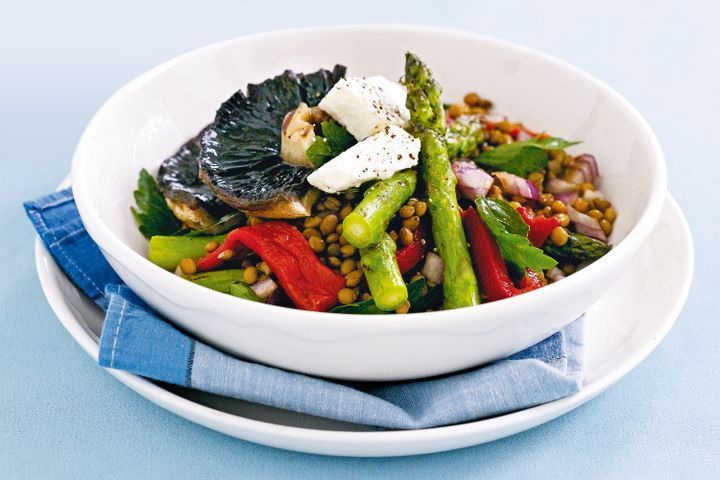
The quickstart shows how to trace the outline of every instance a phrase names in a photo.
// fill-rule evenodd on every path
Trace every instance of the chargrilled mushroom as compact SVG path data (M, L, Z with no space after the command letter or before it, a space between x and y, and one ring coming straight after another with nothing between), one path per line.
M218 234L224 232L240 223L242 216L237 210L225 204L218 199L209 187L201 182L199 178L199 158L201 151L201 138L205 130L183 145L176 154L165 160L160 166L157 179L159 188L163 195L168 206L176 217L188 227L194 230L201 230L208 234Z
M214 124L209 127L202 139L202 152L200 160L200 179L225 203L252 215L268 218L295 218L307 216L319 193L304 180L313 170L305 163L291 160L300 158L299 151L303 146L289 148L295 153L285 162L281 156L282 145L281 134L283 121L287 113L297 109L303 102L308 110L316 106L321 99L344 74L346 68L338 65L332 71L322 70L306 75L286 71L282 74L258 84L248 85L247 94L239 90L218 109ZM286 127L293 121L291 115Z

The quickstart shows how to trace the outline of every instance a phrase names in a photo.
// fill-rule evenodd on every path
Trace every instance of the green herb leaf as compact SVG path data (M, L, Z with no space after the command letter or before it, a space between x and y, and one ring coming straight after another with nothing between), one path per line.
M547 165L548 159L546 151L551 150L560 150L581 143L553 137L538 139L534 138L528 140L515 142L498 146L491 150L485 152L474 160L482 165L523 177L542 169Z
M569 232L568 240L563 246L557 246L548 240L542 247L546 254L560 261L569 261L574 262L593 261L603 256L611 250L611 246L603 242L581 234L573 232Z
M433 291L433 289L428 290L427 282L425 278L420 278L407 284L408 296L408 300L411 304L410 312L422 311L426 310L429 306L422 310L417 310L412 307L420 308L425 303L432 305L433 298L426 299ZM384 311L378 308L372 298L351 304L337 306L330 311L333 313L360 314L383 314L394 313ZM442 293L440 288L440 300L442 300Z
M335 157L355 144L356 140L343 126L331 119L321 123L322 136L317 135L313 143L306 152L308 158L311 162L317 168L329 160Z
M478 213L498 243L503 259L520 272L524 272L528 268L539 271L554 267L558 262L545 254L542 250L531 245L527 237L529 229L520 216L508 203L502 200L478 197L475 201Z
M237 282L229 285L229 294L244 299L258 302L262 302L262 299L260 299L251 287L243 282Z
M181 227L180 223L175 217L167 205L163 196L158 190L155 179L144 169L140 171L137 190L134 191L134 197L137 207L131 207L131 211L137 222L140 232L147 238L157 235L173 235L180 231Z

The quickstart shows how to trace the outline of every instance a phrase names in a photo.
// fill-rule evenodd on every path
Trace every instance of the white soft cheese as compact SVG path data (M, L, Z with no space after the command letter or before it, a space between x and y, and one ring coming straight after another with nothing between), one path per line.
M405 105L407 93L404 87L383 77L377 76L367 78L353 77L339 80L320 102L318 106L341 124L359 141L363 140L379 132L385 127L394 125L402 127L410 120L410 112Z
M307 177L308 183L328 193L337 193L360 185L371 180L388 178L398 171L417 166L420 147L420 141L409 134L401 128L396 126L388 126L378 133L358 143L320 167Z

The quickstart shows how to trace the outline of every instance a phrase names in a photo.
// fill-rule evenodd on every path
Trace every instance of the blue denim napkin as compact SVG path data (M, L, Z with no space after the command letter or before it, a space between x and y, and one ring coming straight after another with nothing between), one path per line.
M75 284L107 313L100 342L99 364L104 367L125 370L151 379L302 413L376 427L396 429L417 429L460 423L503 414L541 404L576 393L581 388L583 375L582 354L582 319L578 320L540 343L503 360L474 369L429 379L392 383L342 383L313 377L234 358L194 339L176 329L154 312L117 277L83 227L70 190L64 190L25 204L26 211L39 235L58 264Z

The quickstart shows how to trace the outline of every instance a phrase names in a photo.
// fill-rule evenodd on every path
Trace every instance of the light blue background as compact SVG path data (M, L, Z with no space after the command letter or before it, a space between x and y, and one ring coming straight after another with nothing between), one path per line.
M5 2L0 27L0 159L2 163L0 277L0 478L98 477L379 478L556 478L579 477L620 478L718 478L720 446L720 333L717 243L720 219L717 197L719 170L720 63L717 2L537 2L367 1L344 4L340 2L182 2L152 3L146 0L121 2ZM577 65L609 83L627 97L649 120L665 149L669 165L670 189L688 216L695 238L697 261L694 286L680 320L654 353L617 385L584 407L539 428L487 445L441 454L391 459L326 458L277 450L229 438L174 416L138 396L97 367L63 329L44 300L34 270L32 254L33 233L21 210L20 201L49 192L68 172L74 145L92 114L114 90L149 67L188 50L234 36L280 28L347 23L416 23L454 27L485 33L540 49Z

